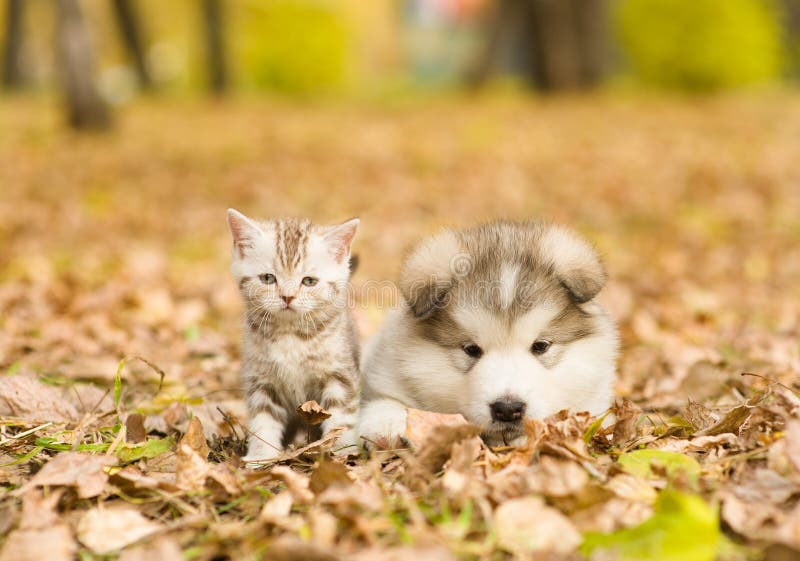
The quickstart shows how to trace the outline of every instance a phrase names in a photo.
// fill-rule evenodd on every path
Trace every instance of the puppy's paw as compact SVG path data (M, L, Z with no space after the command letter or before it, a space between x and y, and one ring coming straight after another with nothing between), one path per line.
M367 451L375 449L387 449L409 448L408 442L405 437L406 433L407 415L406 408L400 403L389 400L382 400L367 404L362 410L357 432L361 439L362 444Z

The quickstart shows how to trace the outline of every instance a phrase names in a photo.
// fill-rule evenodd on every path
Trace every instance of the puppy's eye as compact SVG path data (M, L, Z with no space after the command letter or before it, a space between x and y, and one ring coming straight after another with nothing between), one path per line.
M302 284L309 287L314 286L318 283L318 279L314 277L307 276L302 279Z
M546 340L537 340L532 344L531 348L531 352L535 355L541 355L547 352L551 346L551 342Z
M475 344L468 344L463 347L463 351L469 356L476 359L480 358L483 354L483 350L479 346Z
M268 273L260 275L260 278L264 284L270 285L276 283L276 278L275 274Z

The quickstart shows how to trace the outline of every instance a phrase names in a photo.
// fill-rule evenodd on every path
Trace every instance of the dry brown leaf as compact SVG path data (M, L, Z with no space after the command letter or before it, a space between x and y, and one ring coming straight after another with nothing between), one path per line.
M20 375L0 377L0 416L10 417L32 421L74 422L79 420L81 415L73 402L69 399L65 399L65 392L60 388L44 384L32 376Z
M77 536L80 542L95 553L103 555L118 551L131 544L136 542L161 530L160 525L146 518L136 509L132 507L126 506L125 507L103 508L94 508L85 513L79 522L77 528Z
M550 456L542 456L538 462L529 467L527 474L527 486L529 491L541 494L550 497L564 497L577 494L589 483L589 476L585 470L573 461L556 459Z
M312 539L315 543L325 546L331 546L335 543L338 531L338 520L335 516L319 507L312 507L308 513L308 518L311 531Z
M259 515L259 519L264 522L277 525L282 525L290 515L293 502L291 493L283 492L274 496L267 501L262 508Z
M628 501L648 504L653 505L657 497L657 491L651 486L649 482L639 477L625 473L620 473L611 478L605 485L605 487L619 497Z
M712 425L696 433L696 436L714 436L727 433L731 433L738 434L740 429L750 416L752 407L747 405L740 405L730 410L718 421Z
M547 506L540 497L524 497L503 502L495 511L493 525L499 545L507 551L522 556L537 552L569 553L575 550L582 541L581 535L567 517L554 508Z
M478 493L479 484L476 484L476 471L473 465L480 455L483 444L479 437L474 437L457 442L452 445L451 457L446 466L445 472L442 478L442 486L448 496L453 500L460 502L467 501Z
M719 419L719 417L706 407L695 401L690 397L687 405L684 410L684 417L692 426L696 430L703 430L708 428L715 424Z
M243 491L237 478L236 473L229 464L213 464L207 475L207 481L217 484L225 493L231 496L238 496Z
M615 445L620 446L626 443L637 435L637 431L636 427L642 413L642 409L627 398L623 398L620 402L615 402L613 410L616 418L616 422L614 426L612 440Z
M800 494L800 486L769 469L760 468L745 477L732 488L733 493L739 498L745 501L755 503L766 503L780 505L796 494Z
M113 474L110 478L112 482L124 489L130 490L160 489L168 492L173 493L179 490L173 481L168 481L161 477L154 477L159 474L157 472L147 475L134 466L126 466Z
M419 561L454 561L458 558L444 546L436 545L425 546L424 544L417 546L407 546L395 548L369 548L349 557L350 561L406 561L410 560Z
M302 541L298 538L286 535L281 537L269 544L269 557L270 561L341 561L345 558L338 555L330 549L315 544Z
M331 416L331 414L320 406L315 400L310 400L298 406L297 411L302 419L307 423L311 425L318 425Z
M167 536L158 536L152 540L145 543L126 548L119 557L117 561L177 561L184 558L183 554L176 540Z
M311 491L315 494L319 494L332 485L350 485L352 481L349 476L349 471L346 466L341 463L330 460L325 455L321 455L317 465L311 475L309 485Z
M422 483L441 470L445 463L451 456L453 445L464 440L478 436L481 430L478 426L467 423L458 423L454 424L437 424L434 429L429 432L414 455L408 458L408 478L416 483Z
M46 561L73 561L77 554L77 545L68 524L58 523L47 528L31 529L21 529L11 532L7 537L0 553L0 561L41 561L46 550Z
M419 448L427 438L444 426L459 426L470 425L461 414L450 414L438 413L416 409L408 408L407 413L406 431L405 438L414 448Z
M19 524L19 529L40 529L52 526L59 522L59 513L55 510L65 490L61 489L45 494L40 489L32 488L25 492L22 498L22 511Z
M293 497L296 502L303 504L311 502L315 496L310 490L310 483L309 478L291 469L289 466L274 466L270 472L270 476L281 481L286 484Z
M43 467L23 489L35 486L66 486L76 488L78 498L91 498L101 494L108 480L108 475L104 469L117 464L116 457L92 455L78 452L62 452L49 461Z
M206 441L202 425L197 417L193 417L190 422L186 433L178 444L176 472L176 483L179 488L186 490L194 490L202 488L211 469L207 459L210 450Z
M142 442L146 439L147 433L144 422L146 417L139 413L130 413L125 421L126 433L126 442L137 443Z

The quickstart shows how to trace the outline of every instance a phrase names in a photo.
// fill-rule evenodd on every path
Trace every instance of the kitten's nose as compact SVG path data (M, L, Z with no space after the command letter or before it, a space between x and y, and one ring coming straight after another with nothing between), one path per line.
M295 297L294 295L282 295L281 297L286 304L288 306Z
M495 421L506 422L513 422L521 420L522 417L526 408L526 404L524 402L506 398L508 399L504 399L498 400L489 404L492 419Z

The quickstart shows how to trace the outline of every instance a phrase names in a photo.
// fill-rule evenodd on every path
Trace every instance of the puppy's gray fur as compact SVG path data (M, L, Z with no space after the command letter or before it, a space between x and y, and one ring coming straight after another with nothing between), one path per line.
M407 258L400 277L402 305L391 312L365 352L362 369L364 383L358 433L369 441L394 441L404 435L407 407L446 413L460 413L483 428L485 438L490 444L518 443L523 435L521 419L496 418L491 404L515 403L524 415L541 418L563 409L600 414L611 405L618 343L616 329L609 315L594 299L606 282L606 273L595 250L586 241L565 228L540 222L522 223L498 222L463 230L447 230L420 244Z

